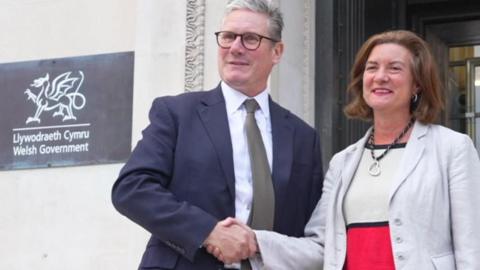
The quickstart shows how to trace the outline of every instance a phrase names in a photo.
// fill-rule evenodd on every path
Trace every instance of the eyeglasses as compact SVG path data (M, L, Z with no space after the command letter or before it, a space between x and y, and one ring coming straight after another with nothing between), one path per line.
M238 34L233 32L227 31L218 31L220 32L215 32L217 43L221 48L227 49L231 48L232 45L238 36L240 36L242 45L247 49L252 51L258 49L261 43L262 39L266 39L275 42L280 42L272 38L261 35L254 33L248 33Z

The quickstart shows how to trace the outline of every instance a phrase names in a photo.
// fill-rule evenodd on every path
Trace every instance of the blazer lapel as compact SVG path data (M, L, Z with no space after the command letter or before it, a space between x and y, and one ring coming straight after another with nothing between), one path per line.
M424 152L425 144L422 139L426 134L428 130L428 126L424 125L417 121L414 126L410 137L407 143L403 157L399 167L400 168L395 177L392 184L392 188L389 197L389 201L391 201L395 193L401 185L412 172L420 160L420 159Z
M228 188L232 198L235 198L235 178L234 174L232 146L228 123L225 101L221 91L221 87L219 86L212 91L206 93L206 95L201 102L197 109L199 116L202 121L204 126L217 153L220 165L224 173Z
M269 97L270 113L272 132L272 179L276 196L275 195L276 200L287 197L285 196L281 196L287 192L286 188L290 177L293 159L293 154L294 126L289 120L289 111L284 109L274 102Z
M353 178L361 159L367 141L371 131L371 127L363 137L348 149L346 153L343 168L341 175L341 187L339 195L340 205L343 205L343 199Z
M365 144L368 138L371 128L366 133L366 135L354 144L348 147L345 151L346 151L344 159L341 165L340 173L339 186L336 190L336 198L334 207L336 213L337 227L342 231L346 229L345 219L343 215L343 203L346 193L355 173L362 156L364 149Z

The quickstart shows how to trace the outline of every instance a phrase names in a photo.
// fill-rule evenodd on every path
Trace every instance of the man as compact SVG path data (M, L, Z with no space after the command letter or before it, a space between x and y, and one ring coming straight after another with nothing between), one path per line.
M222 81L218 87L212 90L159 98L154 101L150 113L150 124L143 132L143 137L134 150L130 158L121 171L112 191L112 201L117 210L152 233L139 269L212 269L239 268L238 259L246 259L256 253L256 244L252 231L235 224L226 224L224 219L232 217L255 228L254 224L260 220L271 230L291 236L302 236L304 228L321 194L323 174L321 167L319 140L316 131L298 118L272 101L268 95L267 81L273 66L280 61L284 45L281 41L283 21L279 11L269 0L233 0L228 3L221 29L217 34L219 71ZM266 181L262 182L267 191L259 194L259 166L256 160L263 155L263 168L267 167L268 173L262 176ZM207 252L206 247L214 247L221 252L223 263ZM261 137L259 149L253 146L254 131L256 126L257 138ZM246 111L246 103L258 105L252 110ZM265 211L258 214L259 208Z

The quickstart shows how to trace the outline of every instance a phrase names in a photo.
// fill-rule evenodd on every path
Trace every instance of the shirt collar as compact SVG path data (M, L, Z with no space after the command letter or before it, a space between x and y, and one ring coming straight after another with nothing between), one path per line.
M247 96L241 92L231 87L226 83L222 80L221 85L222 92L225 99L227 114L230 115L234 113L241 108L242 105L245 100L252 97ZM253 97L259 105L260 109L266 117L269 117L269 89L268 87L257 95Z

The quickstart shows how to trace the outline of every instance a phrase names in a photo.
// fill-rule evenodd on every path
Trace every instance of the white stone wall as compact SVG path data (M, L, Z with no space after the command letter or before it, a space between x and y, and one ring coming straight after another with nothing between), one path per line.
M285 26L283 35L283 39L285 43L285 53L281 62L278 66L271 78L272 91L272 95L276 101L290 110L311 125L314 126L314 119L315 107L314 100L315 96L314 81L315 69L314 71L315 56L314 52L315 46L315 0L309 0L296 1L286 0L280 0L279 5L284 15L284 20ZM333 68L331 67L321 67L324 68Z
M0 63L97 54L135 50L135 59L132 146L141 138L141 131L148 123L147 114L153 99L158 96L182 93L185 87L185 53L187 0L0 0ZM47 169L0 171L0 269L17 270L33 269L38 270L125 270L136 269L149 235L141 228L120 215L114 210L110 200L110 190L122 164L86 166ZM284 12L286 25L284 35L286 46L284 58L273 74L271 80L273 98L312 124L313 120L314 0L295 1L279 0L279 4ZM203 60L199 63L203 69L203 88L208 89L217 85L219 81L216 53L217 47L213 33L219 28L226 0L200 0L196 2L204 7L204 44Z

